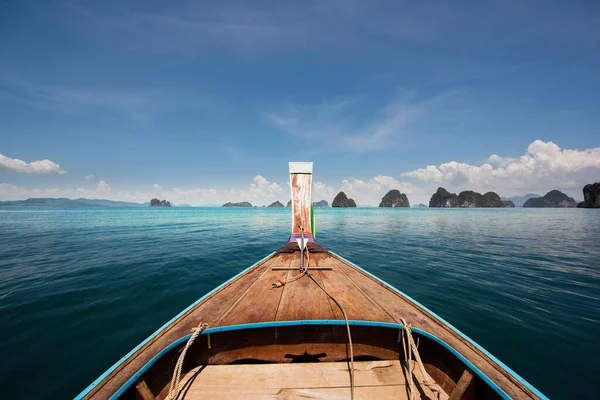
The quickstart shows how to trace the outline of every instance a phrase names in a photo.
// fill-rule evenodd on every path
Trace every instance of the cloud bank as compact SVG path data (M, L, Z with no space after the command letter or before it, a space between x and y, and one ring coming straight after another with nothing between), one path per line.
M579 189L586 183L598 180L600 169L600 148L595 148L583 150L569 149L562 149L551 141L536 140L529 145L525 154L518 158L503 157L493 153L484 164L478 165L473 165L461 162L451 161L437 166L433 165L400 174L404 177L409 177L423 182L441 185L449 185L450 189L467 187L476 190L492 190L498 192L502 195L513 194L518 194L524 191L547 191L555 188L560 189L575 188Z
M40 174L64 174L67 172L61 169L59 164L57 164L47 159L35 161L28 163L22 160L5 156L0 153L0 170L4 170L21 173Z

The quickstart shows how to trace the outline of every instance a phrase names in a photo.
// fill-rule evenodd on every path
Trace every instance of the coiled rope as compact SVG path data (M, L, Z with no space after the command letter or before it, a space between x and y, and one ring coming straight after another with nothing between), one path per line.
M208 328L208 324L201 322L195 330L183 349L176 364L173 374L167 400L172 400L176 399L179 394L180 389L179 387L180 381L180 377L183 364L187 351L194 341L200 334L203 331Z

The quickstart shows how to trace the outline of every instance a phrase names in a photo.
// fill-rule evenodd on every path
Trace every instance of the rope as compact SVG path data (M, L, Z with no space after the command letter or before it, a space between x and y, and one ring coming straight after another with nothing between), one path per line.
M167 397L167 400L171 400L176 399L179 394L179 387L181 371L185 357L187 351L194 341L199 335L203 331L209 326L205 323L200 323L193 333L183 349L176 364L171 381L170 390Z
M418 351L418 346L416 345L412 336L412 326L406 322L404 318L400 318L403 325L402 334L402 340L404 351L404 356L405 362L404 367L409 383L407 387L410 400L416 400L413 382L414 376L413 369L410 368L410 361L412 358L413 354L423 377L423 383L434 393L436 398L439 399L440 395L440 391L435 382L426 371L423 364Z
M354 360L353 347L349 322L347 315L343 307L334 296L329 293L322 284L317 281L309 270L310 258L310 253L307 248L305 252L307 259L306 266L302 269L301 273L287 280L282 280L272 285L273 288L277 288L283 286L287 283L295 281L306 275L330 298L331 298L341 311L345 320L348 338L350 357L350 377L351 399L352 400L354 399L355 392L354 381Z

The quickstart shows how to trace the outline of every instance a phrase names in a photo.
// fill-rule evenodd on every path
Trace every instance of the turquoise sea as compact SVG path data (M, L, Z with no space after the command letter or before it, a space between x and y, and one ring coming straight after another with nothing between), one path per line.
M72 398L117 360L194 300L284 244L291 228L291 209L151 208L4 208L0 208L0 366L1 398L48 399ZM354 262L418 300L478 342L551 398L598 398L597 380L600 375L600 210L562 209L316 209L317 239L324 246Z

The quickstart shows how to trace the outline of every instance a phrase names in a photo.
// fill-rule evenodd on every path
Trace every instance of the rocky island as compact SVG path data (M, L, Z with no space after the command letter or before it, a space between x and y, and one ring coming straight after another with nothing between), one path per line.
M428 208L428 206L422 203L420 203L417 205L412 207L415 208Z
M314 202L312 204L314 209L315 208L326 208L330 206L326 200L320 200L322 201Z
M499 208L504 207L503 203L499 195L494 192L488 192L482 195L479 193L472 191L463 191L458 195L448 192L445 188L439 187L435 194L431 198L429 205L429 207L456 208L471 208L486 207L488 208L495 207Z
M502 200L503 206L505 208L515 208L515 205L513 201L509 200Z
M345 193L342 191L337 194L334 199L332 203L332 207L356 207L356 202L352 199L347 197Z
M286 205L286 207L291 207L292 203L292 199L291 201L290 199Z
M569 197L565 194L557 190L552 190L542 197L532 198L526 201L523 205L523 207L540 208L562 208L566 207L568 208L577 206L576 202L573 198Z
M523 196L513 196L508 198L502 197L501 196L501 200L506 201L512 201L516 208L517 207L522 207L525 202L529 199L532 198L541 197L541 195L532 193L529 193Z
M150 207L171 207L171 203L169 201L165 200L160 200L156 198L152 198L150 202Z
M223 207L252 207L252 204L248 202L243 202L233 203L230 202L223 204L222 208Z
M268 207L284 207L284 205L280 202L277 199L277 201L269 205Z
M595 182L597 183L589 184L585 185L583 189L584 201L578 204L577 208L600 208L600 182Z
M407 196L398 190L394 189L389 191L382 199L378 207L410 207L410 205Z

